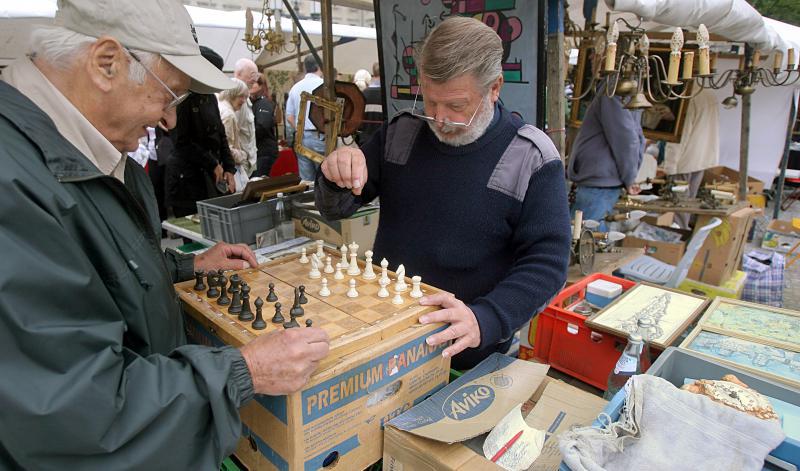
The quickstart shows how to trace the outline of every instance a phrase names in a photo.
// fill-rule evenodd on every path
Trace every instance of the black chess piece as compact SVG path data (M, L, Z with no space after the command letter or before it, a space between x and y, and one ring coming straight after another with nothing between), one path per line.
M297 328L301 327L300 326L297 322L295 317L292 317L290 321L283 324L284 329Z
M304 309L301 307L299 291L296 287L294 293L294 303L290 311L290 316L293 318L298 317L302 317L304 314Z
M221 294L217 300L217 304L223 306L230 304L231 300L228 296L227 289L227 285L228 279L224 274L218 278L219 282L220 292Z
M249 321L254 319L254 316L251 310L250 305L250 287L247 283L243 283L241 288L242 296L242 307L237 318L241 321Z
M308 303L308 299L305 295L305 286L300 284L299 289L299 304L304 304Z
M275 303L275 313L272 319L271 320L272 323L279 324L283 324L285 320L281 312L281 303L277 302L279 303Z
M256 314L255 319L252 323L252 328L256 330L261 330L265 329L267 325L263 318L262 313L262 308L264 303L260 296L255 300Z
M206 286L204 282L204 273L201 269L200 271L195 271L196 282L193 288L196 291L202 291L206 289Z
M207 276L209 288L207 292L207 298L215 298L219 296L220 292L217 287L218 283L218 275L211 271L210 271Z
M237 284L234 288L231 303L228 309L228 313L236 315L241 312L242 308L241 293L241 287Z
M306 319L305 322L306 327L312 327L313 322L312 319Z
M230 281L230 285L228 289L228 292L232 295L234 289L240 286L242 281L238 274L237 275L236 273L231 276Z
M269 287L269 291L266 299L267 299L268 302L274 302L278 300L278 298L274 290L274 286L275 287L274 283L270 282L268 286Z

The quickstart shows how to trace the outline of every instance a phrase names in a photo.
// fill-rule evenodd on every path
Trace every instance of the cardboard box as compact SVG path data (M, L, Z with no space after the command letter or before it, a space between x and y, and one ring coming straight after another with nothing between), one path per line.
M719 286L731 277L735 271L740 268L742 256L746 244L747 234L757 210L747 207L741 209L722 219L722 224L715 228L708 237L694 259L687 277L710 285ZM696 230L705 225L713 218L709 216L699 216L695 224Z
M372 250L379 220L379 208L363 208L347 219L336 221L329 221L322 217L312 203L294 204L292 214L296 236L303 236L313 239L321 239L338 247L355 241L359 246L359 252L363 254L367 250Z
M480 420L486 417L480 412L469 418L469 426L443 417L442 407L451 396L473 384L492 389L492 400L500 400L507 388L499 378L504 378L505 374L496 375L498 371L520 370L519 364L506 356L505 365L488 372L484 371L465 379L469 372L429 399L390 422L384 431L384 444L383 469L392 471L431 470L464 471L498 470L502 469L483 456L481 448L483 436L460 442L446 443L454 438L470 436L480 430L489 431L498 421ZM543 376L547 369L546 365L528 363L534 382L538 385L528 391L527 403L523 407L523 415L532 409L526 419L527 424L548 433L542 453L529 469L540 471L556 471L561 461L556 438L558 433L576 424L590 424L607 403L603 399L556 380ZM416 421L425 421L427 425L411 430L404 430ZM437 419L430 420L430 412L438 407ZM506 406L515 401L506 397ZM501 417L512 408L502 409ZM420 428L426 429L422 437L419 433ZM485 407L484 411L491 409L491 404ZM444 440L435 440L434 435Z
M792 247L800 241L800 229L796 229L790 221L776 220L772 220L766 229L761 246L763 248L773 250L784 253L790 251Z
M675 214L674 212L667 212L665 213L651 213L641 219L642 221L651 225L659 226L664 227L670 227L673 222Z
M738 186L740 179L740 175L739 171L723 166L709 168L705 170L702 182L702 186L714 184L726 186L731 188L723 188L725 191L732 190L734 194L738 194ZM764 189L764 184L761 180L748 176L747 181L747 194L761 194Z
M682 241L676 243L660 241L651 241L632 236L627 236L622 241L622 247L637 247L644 248L644 253L666 263L676 266L681 259L685 251L686 243Z
M518 358L522 360L533 360L534 356L534 347L539 316L537 315L530 321L524 324L520 331L520 342L518 354Z
M712 300L717 297L724 297L736 299L740 299L746 279L746 273L737 269L731 277L719 286L711 285L687 278L679 285L678 289L690 293L710 298Z

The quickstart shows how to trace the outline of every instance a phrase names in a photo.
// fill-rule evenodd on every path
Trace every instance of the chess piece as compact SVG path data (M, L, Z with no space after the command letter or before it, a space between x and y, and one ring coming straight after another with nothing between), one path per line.
M238 282L234 287L232 294L232 299L228 311L229 314L234 314L238 315L241 311L242 307L241 296L241 289Z
M290 321L284 323L283 325L284 329L297 328L301 327L300 326L297 322L295 318L296 317L292 317Z
M260 296L255 300L256 314L255 319L250 326L255 330L262 330L266 328L266 323L263 318L262 312L262 308L264 303Z
M307 251L306 247L303 247L301 250L301 256L298 263L305 264L309 262L309 258L307 256Z
M372 263L372 258L373 252L368 249L365 253L366 260L365 261L365 269L363 274L363 278L367 280L371 280L376 278L376 274L374 273L374 269Z
M214 298L219 297L220 293L217 287L218 281L218 275L211 271L210 271L207 277L208 283L209 288L207 292L207 298Z
M304 285L300 285L298 288L299 292L299 302L302 306L302 304L306 304L308 303L308 299L305 295L305 289L306 289Z
M421 290L421 276L412 276L412 290L409 295L413 298L419 298L423 296L423 292Z
M384 258L383 258L380 264L381 268L381 275L380 280L386 280L386 283L388 287L388 285L390 281L388 275L388 261Z
M228 293L232 294L235 287L238 287L242 281L239 275L235 273L231 276L230 281L230 285L228 289Z
M396 282L394 288L395 292L403 292L407 290L407 285L405 281L405 269L403 264L400 264L397 270L396 275L397 275Z
M329 288L328 287L328 282L326 278L321 279L321 288L318 294L322 297L326 297L330 295L331 293Z
M281 309L281 302L280 304L279 302L274 305L275 309L275 313L271 320L272 323L278 324L282 324L286 321L282 314Z
M311 269L309 273L309 278L316 279L321 277L321 273L319 269L320 263L321 263L320 258L315 254L311 254Z
M269 290L268 292L267 299L266 297L267 302L274 302L278 300L278 298L276 294L275 295L274 287L275 287L274 283L270 282L268 285Z
M344 276L342 272L343 267L341 265L337 265L334 276L335 281L336 280L340 280L344 279Z
M242 307L237 319L241 321L248 321L253 320L254 316L251 310L250 305L250 287L245 283L241 286L242 294Z
M349 265L347 254L348 250L347 245L342 245L340 249L341 257L341 261L336 265L342 268L347 268Z
M324 273L333 273L334 269L332 265L332 257L330 256L326 256L326 264L324 269Z
M357 257L359 245L356 242L352 241L349 245L349 249L351 253L351 255L355 253Z
M316 254L319 259L321 259L325 256L324 253L323 249L324 241L322 240L316 240L316 245L317 247Z
M224 274L219 277L219 284L221 293L216 303L222 306L229 305L231 301L228 296L227 289L227 285L228 279Z
M356 289L356 280L354 279L350 279L349 284L349 289L346 294L348 298L355 298L359 295Z
M354 242L352 242L349 247L350 251L350 262L348 265L347 275L358 276L361 272L357 262L358 249L359 245Z
M294 303L290 311L291 318L300 317L304 315L304 310L301 305L299 292L298 288L295 288L294 293Z
M306 319L305 322L306 327L312 327L313 322L312 319Z
M204 277L204 272L202 271L195 271L196 282L193 288L196 291L202 291L206 289L206 286L203 279Z
M389 297L390 293L387 289L389 282L388 278L386 279L381 278L379 281L380 289L377 293L378 297L384 298Z
M392 304L399 305L404 303L404 301L401 294L398 291L392 299Z

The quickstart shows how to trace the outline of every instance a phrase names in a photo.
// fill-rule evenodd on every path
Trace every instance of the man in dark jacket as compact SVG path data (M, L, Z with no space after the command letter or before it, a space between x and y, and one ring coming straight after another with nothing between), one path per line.
M143 169L122 153L134 150L149 125L175 126L175 106L189 90L206 94L228 86L229 80L200 56L189 15L180 3L172 0L108 1L102 10L91 0L60 0L54 26L38 27L31 33L32 53L5 68L0 88L0 185L4 191L0 203L0 343L3 352L0 367L0 469L70 469L93 470L130 469L217 470L223 458L233 451L242 431L239 409L257 393L280 395L300 389L327 351L327 334L317 328L292 329L269 336L261 336L241 348L186 345L183 322L172 282L189 279L194 269L240 269L257 264L251 250L223 243L196 257L161 251L153 189Z
M272 167L278 157L278 146L276 134L275 111L275 105L269 97L269 88L263 74L259 74L255 94L251 89L251 100L253 109L257 151L257 168L254 176L269 176Z

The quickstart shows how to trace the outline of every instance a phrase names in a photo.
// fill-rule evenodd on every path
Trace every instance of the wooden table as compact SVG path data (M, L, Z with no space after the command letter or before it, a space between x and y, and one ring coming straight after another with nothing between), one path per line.
M644 248L628 247L619 247L620 252L596 253L592 273L599 273L610 274L615 270L644 254ZM573 284L588 275L582 275L579 264L574 264L569 267L568 272L567 284Z
M696 198L680 200L678 204L674 205L666 201L660 200L646 203L633 201L629 203L622 199L614 206L614 209L621 211L643 210L649 213L659 213L676 212L721 217L726 217L738 210L749 205L749 203L745 201L729 205L724 205L717 209L705 209L700 207L701 201Z

